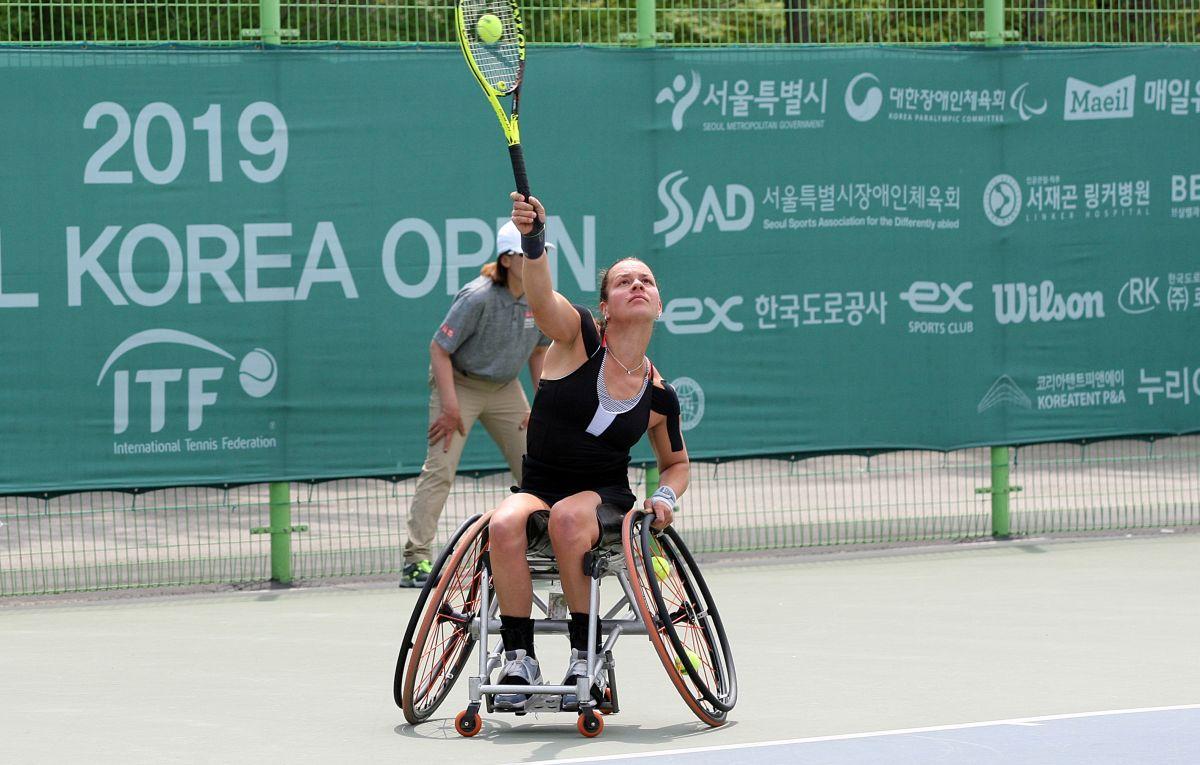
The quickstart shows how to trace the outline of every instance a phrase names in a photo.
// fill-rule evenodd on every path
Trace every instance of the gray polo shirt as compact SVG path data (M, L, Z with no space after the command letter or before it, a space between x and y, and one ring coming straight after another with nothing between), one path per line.
M551 341L536 328L532 312L524 298L514 298L507 287L496 284L483 275L469 283L460 290L433 340L450 354L454 368L470 376L497 382L507 382L516 378L537 346L548 346Z

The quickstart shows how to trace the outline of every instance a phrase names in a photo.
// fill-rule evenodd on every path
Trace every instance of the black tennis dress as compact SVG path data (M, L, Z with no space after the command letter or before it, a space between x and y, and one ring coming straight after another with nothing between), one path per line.
M532 406L527 437L527 453L524 458L522 485L513 490L532 494L551 505L573 494L588 490L598 493L603 503L614 505L623 513L632 508L636 499L629 486L627 470L630 462L630 451L646 432L652 410L666 416L672 451L681 451L683 447L679 426L679 404L674 390L664 382L662 390L653 385L653 366L648 364L641 389L634 398L618 402L608 397L603 382L603 363L606 351L593 317L585 307L574 305L580 317L582 336L587 358L581 366L563 378L541 381Z

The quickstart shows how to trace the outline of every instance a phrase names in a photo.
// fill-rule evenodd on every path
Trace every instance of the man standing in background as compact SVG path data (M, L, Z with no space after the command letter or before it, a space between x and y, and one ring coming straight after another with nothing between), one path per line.
M519 485L530 406L517 376L527 363L535 391L541 376L542 361L550 341L536 328L531 310L523 297L521 235L510 221L497 234L497 260L482 266L481 275L460 290L430 345L431 360L428 449L409 512L401 587L422 587L431 571L432 544L470 429L480 420L501 451Z

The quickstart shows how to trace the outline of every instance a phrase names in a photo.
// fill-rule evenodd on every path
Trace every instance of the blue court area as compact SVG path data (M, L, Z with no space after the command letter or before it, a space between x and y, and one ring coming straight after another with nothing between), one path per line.
M619 763L626 765L725 765L732 762L754 762L760 765L807 763L826 765L858 765L862 763L888 763L892 765L943 763L958 765L1131 765L1193 765L1200 762L1200 704L1190 706L1091 713L939 727L800 739L768 743L670 751L646 754L545 761L561 763Z

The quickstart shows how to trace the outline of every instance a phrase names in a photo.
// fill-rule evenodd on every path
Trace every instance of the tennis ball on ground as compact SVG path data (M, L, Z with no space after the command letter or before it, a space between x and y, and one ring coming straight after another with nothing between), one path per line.
M699 673L701 665L699 656L696 653L689 649L685 649L685 653L693 671ZM675 663L675 667L678 671L683 672L685 671L683 662L676 655Z
M658 556L653 556L652 561L653 569L657 579L660 581L664 581L670 577L671 573L671 567L669 562L666 558Z
M498 17L492 14L484 14L478 20L476 26L476 31L479 38L485 44L494 44L500 39L503 33L503 27L502 23Z

